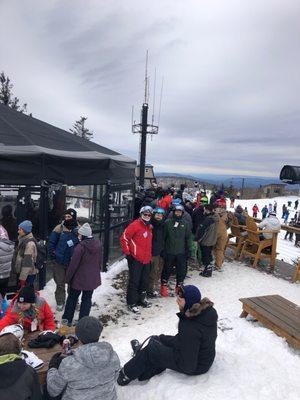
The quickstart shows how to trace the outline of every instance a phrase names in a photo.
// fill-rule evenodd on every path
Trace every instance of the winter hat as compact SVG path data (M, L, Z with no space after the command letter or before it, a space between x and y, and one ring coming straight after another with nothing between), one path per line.
M32 226L33 228L32 222L28 220L25 220L19 224L19 228L20 228L27 234L31 232L32 230Z
M34 288L30 286L25 286L19 291L17 301L20 303L35 303L36 297Z
M185 300L184 312L185 312L189 309L195 304L200 302L201 300L201 293L199 289L196 286L192 285L187 285L182 287L183 297Z
M70 214L75 221L77 218L77 213L74 209L70 208L68 209L64 212L64 215L68 214L69 216Z
M76 325L75 329L75 333L79 340L84 344L92 343L94 342L98 342L100 336L103 329L103 327L101 323L97 318L90 316L86 316L82 318L81 318Z
M236 208L236 212L241 213L243 212L243 209L241 205L238 205Z
M78 233L86 237L92 237L92 230L89 224L90 223L85 223L79 228Z
M172 205L176 207L177 206L181 204L182 202L183 201L179 198L176 198L172 200Z
M175 207L175 211L180 211L184 212L184 207L181 205L176 205Z
M204 209L209 210L207 211L213 212L214 208L213 205L209 204L208 204L204 206Z

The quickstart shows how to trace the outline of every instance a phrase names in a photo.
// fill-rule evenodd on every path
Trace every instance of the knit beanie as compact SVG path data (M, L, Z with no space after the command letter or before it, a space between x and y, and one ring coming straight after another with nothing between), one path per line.
M19 228L20 228L27 234L31 232L32 230L32 226L33 228L32 222L28 220L25 220L19 224Z
M68 214L69 216L70 214L75 221L77 218L77 213L74 209L70 208L68 209L64 212L64 215Z
M21 303L31 303L31 304L35 303L36 297L34 288L30 286L25 286L19 291L17 301Z
M79 340L84 344L92 343L94 342L98 342L100 336L103 329L103 327L101 323L97 318L90 316L86 316L82 318L81 318L76 325L75 329L75 333Z
M89 224L90 223L85 223L79 228L78 233L86 237L92 237L92 230Z
M183 296L185 300L184 312L185 312L189 309L195 304L200 302L201 300L201 295L200 291L196 286L192 285L185 285L187 286L183 286Z

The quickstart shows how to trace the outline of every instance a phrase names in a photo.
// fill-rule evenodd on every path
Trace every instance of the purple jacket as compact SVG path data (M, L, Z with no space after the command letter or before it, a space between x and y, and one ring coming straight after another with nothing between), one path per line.
M102 247L100 241L94 238L86 239L80 242L75 248L69 265L66 271L66 281L73 289L82 290L93 290L101 285L101 278L100 274L102 263Z

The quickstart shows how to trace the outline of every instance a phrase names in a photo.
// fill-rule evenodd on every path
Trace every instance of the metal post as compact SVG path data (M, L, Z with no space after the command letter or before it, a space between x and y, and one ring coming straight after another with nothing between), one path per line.
M139 186L144 187L145 172L146 156L146 148L147 130L148 122L147 124L148 114L148 104L144 103L142 107L142 114L141 133L140 152L140 156L139 177Z
M245 178L242 178L242 182L241 195L241 199L243 199L244 189L244 184Z
M48 187L42 186L41 185L40 191L39 214L39 239L45 241L47 241L46 240L48 236L48 191L49 191ZM45 262L43 267L39 272L38 276L39 286L39 290L42 290L46 284L46 275L47 263Z
M110 199L110 195L111 185L110 181L107 181L106 187L105 200L104 210L105 210L104 226L104 230L103 251L103 271L106 272L107 270L108 261L109 257L109 245L110 225L110 205L109 203Z

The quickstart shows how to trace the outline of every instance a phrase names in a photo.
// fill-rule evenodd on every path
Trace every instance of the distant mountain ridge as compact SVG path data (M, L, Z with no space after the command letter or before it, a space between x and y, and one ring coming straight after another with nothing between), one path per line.
M279 179L270 177L245 176L243 177L236 175L223 175L205 174L197 175L199 174L192 175L186 174L182 174L170 172L159 172L155 174L157 178L167 176L171 176L185 178L209 183L217 185L221 185L222 183L226 186L230 186L231 182L234 187L238 188L242 186L242 178L244 178L244 186L246 187L257 188L264 185L270 184L274 184L283 183Z

